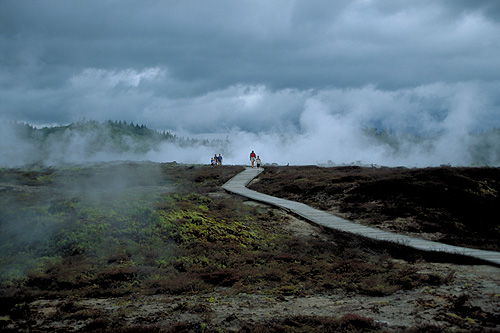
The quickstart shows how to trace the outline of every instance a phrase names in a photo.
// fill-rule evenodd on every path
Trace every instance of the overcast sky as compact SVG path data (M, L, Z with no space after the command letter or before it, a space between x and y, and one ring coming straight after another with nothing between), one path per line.
M36 125L67 124L83 118L98 120L126 120L163 130L183 131L187 133L232 133L239 131L266 134L321 133L325 124L338 131L375 127L401 133L408 131L423 135L462 134L500 127L500 0L340 0L182 1L126 0L46 1L0 0L0 118L28 122Z

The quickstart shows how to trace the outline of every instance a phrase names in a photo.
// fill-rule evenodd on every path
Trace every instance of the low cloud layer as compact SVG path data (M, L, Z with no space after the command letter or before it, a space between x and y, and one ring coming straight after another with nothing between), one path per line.
M491 97L500 87L498 83L487 85L475 82L455 84L439 84L395 91L382 91L372 86L356 89L335 89L316 91L283 90L274 92L261 86L246 87L238 86L197 99L185 100L174 108L180 111L175 121L192 125L190 132L182 129L175 133L179 137L200 139L188 145L183 142L136 142L131 138L122 138L118 146L111 130L104 128L81 131L66 129L62 135L48 138L42 147L32 141L27 141L6 122L0 128L0 166L18 166L39 163L47 165L122 160L148 160L157 162L208 163L213 155L223 153L225 164L247 164L250 151L255 150L265 164L270 163L302 165L309 164L353 164L420 167L442 165L500 165L500 125L496 116L498 101ZM280 113L295 109L295 116L281 120ZM201 104L209 109L205 115L195 112ZM122 145L130 147L124 150L117 149ZM288 106L284 109L279 108L284 104Z
M478 148L477 134L500 127L500 39L500 3L493 1L389 1L385 0L329 1L212 1L208 3L189 1L176 2L98 1L72 2L53 0L41 2L20 0L0 2L0 120L19 121L41 126L64 125L84 119L129 121L189 136L229 138L230 144L222 148L229 162L244 164L251 149L261 152L263 161L298 164L363 162L390 165L470 164L477 162L469 150ZM183 152L169 144L149 159L204 162L213 154L202 147ZM10 156L30 147L14 140L5 129L2 134L2 156ZM376 140L365 131L370 128L385 131L399 141L397 146ZM494 142L484 148L494 156ZM100 158L120 158L111 154Z

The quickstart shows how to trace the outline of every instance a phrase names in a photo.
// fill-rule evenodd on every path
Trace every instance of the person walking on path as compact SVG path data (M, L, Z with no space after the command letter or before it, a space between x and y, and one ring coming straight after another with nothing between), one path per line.
M256 161L256 165L259 170L261 165L261 160L259 156L257 156Z
M252 152L250 154L250 159L252 167L253 169L254 165L256 159L256 155L254 151L252 149Z

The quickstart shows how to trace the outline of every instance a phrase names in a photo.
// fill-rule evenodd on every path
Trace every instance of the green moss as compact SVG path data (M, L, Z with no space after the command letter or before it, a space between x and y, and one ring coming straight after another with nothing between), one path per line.
M494 197L498 197L498 191L494 188L492 186L488 181L484 180L485 181L478 181L479 190L481 194L490 196Z

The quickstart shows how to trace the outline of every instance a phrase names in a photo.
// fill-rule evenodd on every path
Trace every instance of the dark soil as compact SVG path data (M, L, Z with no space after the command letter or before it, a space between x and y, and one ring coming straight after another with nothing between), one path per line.
M352 221L387 230L453 245L487 250L500 251L500 221L497 216L500 205L500 168L462 168L442 167L417 169L395 168L375 168L354 166L325 168L310 166L298 167L268 167L249 188L275 196L305 203L319 209L331 212Z

